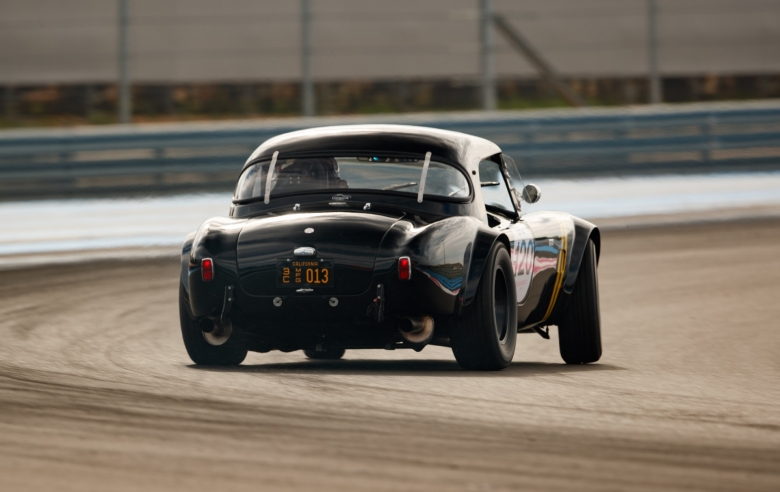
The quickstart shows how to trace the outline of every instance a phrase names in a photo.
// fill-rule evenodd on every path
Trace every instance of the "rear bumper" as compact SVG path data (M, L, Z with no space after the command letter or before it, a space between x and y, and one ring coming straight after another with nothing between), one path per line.
M359 295L345 296L332 295L320 293L295 293L286 295L270 296L249 296L242 292L237 298L237 309L244 315L252 318L253 323L260 327L271 325L289 325L293 326L308 325L326 325L359 324L365 326L378 323L370 310L371 306L375 306L376 293L367 292Z
M251 348L261 351L274 349L291 350L314 347L318 344L329 347L358 348L382 347L397 340L394 317L386 317L381 323L376 315L376 294L367 293L351 296L324 295L316 293L292 294L285 296L253 296L241 295L237 297L238 305L230 317L247 337Z
M271 349L294 350L313 347L319 344L331 347L356 348L381 348L399 341L398 322L401 317L427 315L442 319L453 315L458 302L457 295L447 292L425 275L417 275L410 281L402 282L393 274L374 277L368 289L359 295L340 295L325 289L307 293L289 291L271 295L256 296L244 292L235 278L217 276L213 282L202 282L198 268L193 268L189 276L190 298L195 316L216 318L222 313L225 287L234 286L235 298L232 303L229 316L234 325L244 334L251 349L263 352ZM378 316L380 305L377 294L377 287L383 285L384 297L382 315Z

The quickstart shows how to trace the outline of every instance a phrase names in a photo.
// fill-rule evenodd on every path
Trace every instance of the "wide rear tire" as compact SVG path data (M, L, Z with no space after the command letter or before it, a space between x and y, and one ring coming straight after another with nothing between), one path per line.
M459 365L465 370L502 370L510 364L514 356L517 333L517 311L515 283L510 255L503 243L497 241L487 260L475 298L460 318L456 319L452 327L450 339L453 353Z
M183 340L186 349L189 356L194 363L200 365L214 365L227 366L241 364L247 355L247 350L241 342L238 331L234 329L230 337L224 344L217 346L209 344L205 339L199 323L192 315L183 284L180 288L179 303L180 321Z
M345 349L328 349L320 351L305 349L303 352L307 358L317 360L337 360L342 358L345 354Z
M572 295L559 323L559 345L562 358L568 364L583 364L598 361L602 353L600 330L600 311L596 254L594 242L589 239L583 258Z

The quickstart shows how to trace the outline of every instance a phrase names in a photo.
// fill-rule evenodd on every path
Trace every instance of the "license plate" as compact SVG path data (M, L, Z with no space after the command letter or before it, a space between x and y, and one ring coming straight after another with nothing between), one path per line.
M332 287L334 282L333 260L317 259L285 259L277 259L277 286L282 287Z

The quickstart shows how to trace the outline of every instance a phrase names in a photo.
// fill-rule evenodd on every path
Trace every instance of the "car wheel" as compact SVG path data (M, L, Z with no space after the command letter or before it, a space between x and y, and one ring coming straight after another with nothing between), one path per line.
M566 309L562 314L558 327L560 352L564 361L569 364L583 364L597 361L601 357L602 349L600 331L600 314L597 272L596 250L593 241L589 239L578 274L574 289Z
M248 351L242 344L236 331L231 328L232 333L224 341L212 336L210 344L200 326L200 322L193 318L183 284L180 288L179 303L180 319L183 341L188 354L194 363L200 365L237 365L244 361ZM211 343L220 343L215 346Z
M517 333L516 293L511 258L503 243L497 241L489 256L475 298L461 317L455 320L451 332L451 346L457 362L464 370L499 370L509 366L514 356Z
M345 349L327 349L320 351L305 349L303 352L307 358L317 360L334 360L341 359L345 353Z

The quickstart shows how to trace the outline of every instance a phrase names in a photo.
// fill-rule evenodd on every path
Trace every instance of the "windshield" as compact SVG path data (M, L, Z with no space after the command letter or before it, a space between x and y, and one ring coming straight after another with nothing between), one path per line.
M234 198L240 200L264 197L266 190L266 178L269 168L273 168L269 197L321 190L354 190L377 191L417 194L423 174L424 159L373 156L369 157L331 157L275 160L272 167L272 161L263 161L250 166L244 171L239 179ZM423 192L427 196L458 198L467 198L470 194L468 181L461 171L451 165L431 160L426 173Z
M489 160L484 160L479 163L479 174L482 194L485 205L501 211L510 215L515 215L515 208L506 183L505 177L501 170L500 164Z
M515 195L517 205L520 206L521 202L527 201L523 195L525 186L516 164L513 158L503 153L502 157L508 174L510 179L509 183ZM529 210L523 210L527 212Z

